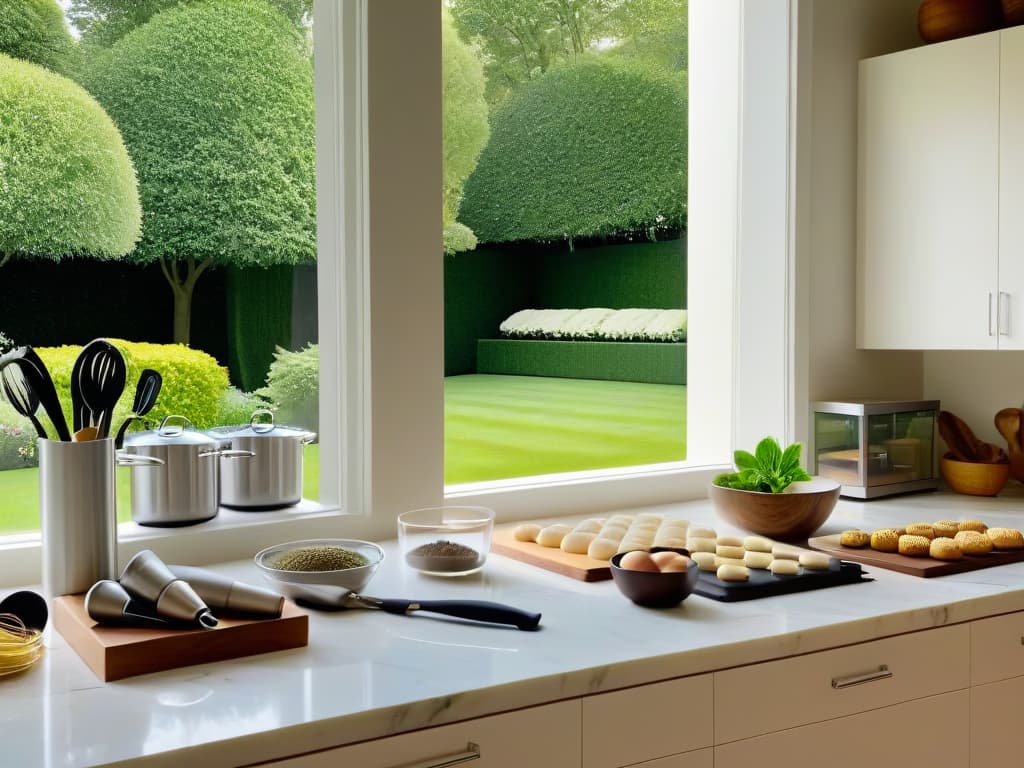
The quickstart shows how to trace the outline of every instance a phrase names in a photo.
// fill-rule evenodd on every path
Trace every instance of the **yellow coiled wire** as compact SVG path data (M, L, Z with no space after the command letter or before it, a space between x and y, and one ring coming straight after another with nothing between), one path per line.
M43 656L42 631L27 628L20 618L12 614L0 614L0 676L12 674L22 671L30 667Z

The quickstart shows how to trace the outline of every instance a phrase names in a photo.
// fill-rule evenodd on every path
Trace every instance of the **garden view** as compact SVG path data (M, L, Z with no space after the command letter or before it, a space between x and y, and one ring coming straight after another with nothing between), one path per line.
M319 389L316 309L315 142L311 0L5 0L0 11L0 351L24 343L35 347L65 393L77 348L95 337L111 338L127 358L129 382L145 367L161 371L165 384L149 425L172 413L184 414L199 428L247 422L255 408L271 407L280 421L317 430ZM453 483L676 460L685 457L686 0L448 0L439 5L443 32L446 483ZM35 429L0 399L0 532L38 528ZM319 455L315 444L306 450L306 497L318 498ZM518 312L530 310L575 309L539 324ZM119 515L128 518L127 473L119 473ZM114 414L117 423L132 410L129 390Z

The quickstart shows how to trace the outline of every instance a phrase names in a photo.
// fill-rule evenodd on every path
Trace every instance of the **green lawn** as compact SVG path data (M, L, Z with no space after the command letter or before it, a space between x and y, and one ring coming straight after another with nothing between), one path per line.
M520 376L464 375L445 379L445 483L453 484L563 472L682 460L686 453L685 433L687 392L686 386ZM0 471L0 533L38 530L38 471L34 469ZM304 450L304 496L319 499L319 445L311 445ZM125 469L117 470L119 520L128 520L130 473Z
M683 460L686 453L686 411L687 395L686 386L524 376L464 375L445 379L445 483L454 484L544 474Z

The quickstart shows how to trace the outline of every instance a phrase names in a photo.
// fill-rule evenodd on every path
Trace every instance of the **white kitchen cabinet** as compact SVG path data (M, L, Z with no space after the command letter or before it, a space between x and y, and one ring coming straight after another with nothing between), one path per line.
M715 747L714 768L788 768L801 763L826 765L830 768L851 768L930 765L946 768L967 768L971 765L968 720L970 713L970 691L963 690L874 710ZM769 706L785 707L790 699L781 692L776 702L764 702Z
M466 764L468 768L521 768L526 765L541 768L573 768L581 765L580 738L580 700L573 700L506 713L318 752L266 764L275 768L335 768L339 766L357 766L361 768L428 768Z
M714 768L714 751L711 747L673 756L635 764L628 766L628 768Z
M1024 37L1019 29L980 35L865 60L860 63L857 248L857 347L880 349L994 349L1024 346L1024 277L1000 263L1000 255L1024 248L1023 222L1004 222L1000 210L1016 212L1024 199L1023 180L1006 179L1007 173L1021 175L1022 163L1013 171L1014 155L1024 153L1019 125L1011 135L1011 123L1024 123L1024 84L1005 77L1001 97L1000 56L1009 68L1024 54ZM1021 322L1012 322L1015 307ZM1016 243L1005 239L1016 231Z
M970 720L971 768L1004 768L1009 765L1020 764L1021 734L1024 729L1024 710L1020 704L1024 699L1024 676L973 687L970 692Z
M613 768L640 763L647 768L674 768L674 762L642 762L712 746L714 733L713 688L712 675L701 675L586 697L582 703L583 747L583 768ZM688 765L680 756L678 765Z

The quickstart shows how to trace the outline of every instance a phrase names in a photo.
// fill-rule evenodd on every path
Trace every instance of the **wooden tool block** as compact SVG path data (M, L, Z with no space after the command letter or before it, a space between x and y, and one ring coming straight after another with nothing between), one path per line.
M932 577L971 571L999 565L1024 561L1024 550L993 552L985 555L965 556L959 561L943 561L926 557L910 557L896 553L887 553L865 548L855 548L843 547L840 543L840 534L815 537L808 540L809 546L839 558L921 577Z
M513 533L517 525L497 527L493 532L491 546L492 552L583 581L590 582L612 579L609 561L600 561L584 555L567 553L558 548L545 547L533 542L523 542L515 539Z
M219 618L219 625L213 629L176 629L112 627L98 625L85 611L83 595L66 595L53 600L53 624L68 643L102 681L107 682L133 676L193 665L306 646L308 642L308 615L287 600L281 617L274 619L253 619Z

